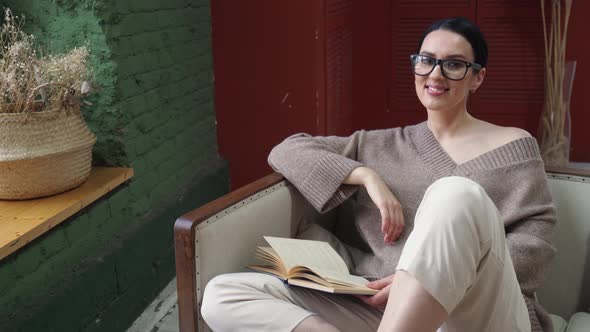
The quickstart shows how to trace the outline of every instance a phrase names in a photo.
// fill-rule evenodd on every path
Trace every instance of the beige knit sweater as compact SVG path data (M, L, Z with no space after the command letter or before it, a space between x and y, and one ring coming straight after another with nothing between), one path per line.
M535 139L531 137L518 139L458 165L448 156L424 122L414 126L382 130L359 131L348 137L314 137L304 134L293 135L272 150L269 157L269 164L293 183L306 198L318 211L325 212L339 205L352 196L348 202L352 205L353 223L339 225L336 234L357 234L356 245L351 240L341 239L347 244L354 266L354 274L368 276L383 277L393 273L408 235L412 231L415 214L426 188L439 178L453 175L467 177L479 183L486 191L501 213L505 227L507 241L518 279L528 307L533 331L552 331L552 326L547 313L533 298L535 291L545 279L550 261L556 252L552 244L552 235L556 219L555 211L548 188L544 168ZM362 165L367 166L379 174L402 205L406 226L398 241L393 245L384 244L380 228L380 215L364 188L341 184L353 169Z

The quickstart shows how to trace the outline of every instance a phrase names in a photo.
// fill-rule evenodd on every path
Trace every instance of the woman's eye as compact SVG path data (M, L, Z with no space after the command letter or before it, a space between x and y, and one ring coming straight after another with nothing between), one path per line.
M454 61L448 61L444 64L446 64L446 68L450 70L456 70L463 69L464 65L462 62Z
M425 57L421 57L419 61L421 64L428 65L432 65L434 61L432 58Z

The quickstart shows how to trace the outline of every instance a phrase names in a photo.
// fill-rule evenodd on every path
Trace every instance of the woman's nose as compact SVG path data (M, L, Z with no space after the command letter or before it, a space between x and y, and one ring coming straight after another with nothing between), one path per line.
M442 64L436 64L434 68L430 74L429 76L436 78L440 77L444 77L444 75L442 75Z

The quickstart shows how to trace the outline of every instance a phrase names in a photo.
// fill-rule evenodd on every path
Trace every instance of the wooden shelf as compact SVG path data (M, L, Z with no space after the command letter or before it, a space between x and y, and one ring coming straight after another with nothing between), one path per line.
M113 189L133 176L133 169L127 168L96 167L92 169L88 180L80 186L69 191L57 195L36 199L20 201L12 201L0 200L0 259L4 258L51 229Z

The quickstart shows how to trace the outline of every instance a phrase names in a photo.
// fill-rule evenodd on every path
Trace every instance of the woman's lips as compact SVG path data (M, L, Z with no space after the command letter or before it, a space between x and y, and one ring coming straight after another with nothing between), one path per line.
M430 95L434 96L438 96L442 95L448 91L450 89L443 87L445 86L440 86L426 85L426 92Z

